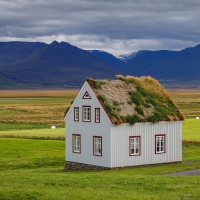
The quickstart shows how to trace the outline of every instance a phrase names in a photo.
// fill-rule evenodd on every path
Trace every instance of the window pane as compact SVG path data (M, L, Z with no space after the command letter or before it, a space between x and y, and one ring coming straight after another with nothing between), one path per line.
M159 153L163 153L164 151L164 142L165 136L156 136L156 152Z
M74 135L73 137L74 145L73 143L74 147L73 145L73 151L76 152L80 152L80 136Z
M94 154L97 155L101 155L101 138L98 138L94 137Z
M96 122L99 122L100 120L100 110L99 109L95 109L95 118Z
M79 112L78 108L75 108L75 115L74 113L75 117L75 120L79 120Z
M131 155L135 155L133 154L138 155L139 153L139 139L141 138L137 137L133 137L135 138L130 138L130 146L131 150L130 148Z
M83 110L83 117L84 121L90 121L90 107L84 107Z

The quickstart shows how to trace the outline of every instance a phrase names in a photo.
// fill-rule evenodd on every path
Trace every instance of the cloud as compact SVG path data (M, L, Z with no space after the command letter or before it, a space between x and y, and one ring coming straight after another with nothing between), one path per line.
M4 1L0 0L0 41L14 40L27 41L38 41L50 43L54 40L58 41L63 40L84 49L103 49L116 55L118 54L136 51L143 49L148 49L152 50L161 49L181 49L189 45L193 46L200 42L200 28L199 24L200 10L200 2L197 0L190 1L186 0L167 1L153 0L126 0L122 1L116 0L67 0L61 0L57 1L51 0L12 0Z

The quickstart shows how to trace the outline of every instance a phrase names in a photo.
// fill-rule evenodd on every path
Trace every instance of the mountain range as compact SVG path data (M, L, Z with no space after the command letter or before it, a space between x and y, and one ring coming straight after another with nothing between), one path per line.
M86 51L73 46L68 43L64 42L59 43L55 41L50 44L41 43L21 42L16 42L0 43L0 84L16 84L52 86L75 85L79 85L83 83L87 77L102 78L114 78L117 71L97 56Z
M125 61L115 69L119 70L123 75L142 76L147 76L149 75L157 79L161 82L170 83L184 83L189 82L196 83L200 84L200 45L189 48L184 49L180 51L159 50L157 51L142 50L131 54L118 56L122 62L123 59ZM107 62L107 57L105 60L102 55L100 58ZM109 64L113 66L111 62Z
M0 86L11 87L18 85L25 86L52 87L75 86L81 86L85 79L91 77L96 79L109 78L115 78L116 74L139 76L149 75L163 82L171 83L177 82L181 83L190 82L200 82L200 45L193 47L184 49L180 51L172 51L164 50L154 51L142 50L128 54L120 55L116 57L109 53L104 51L94 50L84 50L65 42L58 43L55 41L50 44L47 44L39 42L0 42Z

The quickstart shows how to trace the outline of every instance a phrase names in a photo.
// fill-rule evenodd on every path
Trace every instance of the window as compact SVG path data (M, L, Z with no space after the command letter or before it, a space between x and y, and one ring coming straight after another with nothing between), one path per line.
M83 106L83 121L86 122L90 122L91 120L91 107L89 106Z
M96 156L102 156L102 137L97 136L93 136L93 154Z
M129 150L130 148L129 153L130 151L129 155L131 156L138 155L142 154L140 152L141 150L140 145L141 147L140 143L141 145L140 140L140 136L130 136L129 139Z
M157 154L161 153L165 153L166 152L165 149L165 135L163 134L161 135L155 135L155 153Z
M75 153L81 153L81 135L79 134L73 134L72 141L72 149L73 147L72 151Z
M96 123L100 123L100 108L95 108L95 121Z
M78 107L74 107L74 121L79 121L79 108Z

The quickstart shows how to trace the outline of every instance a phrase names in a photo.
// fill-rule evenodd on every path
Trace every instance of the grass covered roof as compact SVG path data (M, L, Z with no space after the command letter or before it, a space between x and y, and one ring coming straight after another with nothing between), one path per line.
M117 75L118 80L99 80L87 79L88 84L92 87L97 97L101 103L108 115L112 123L115 124L129 123L133 125L137 122L151 122L155 123L161 121L179 121L184 119L178 108L162 86L161 86L159 82L149 76L137 78L139 77Z

